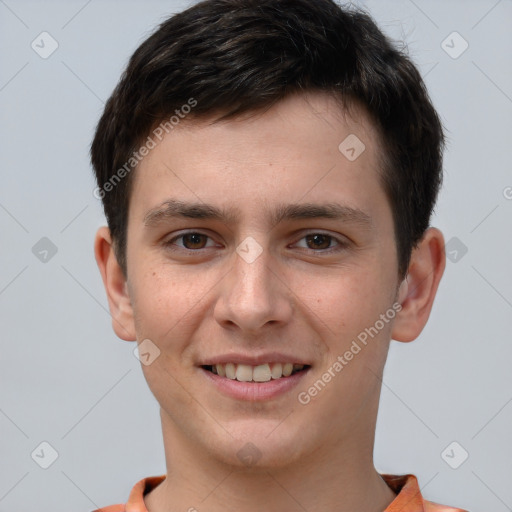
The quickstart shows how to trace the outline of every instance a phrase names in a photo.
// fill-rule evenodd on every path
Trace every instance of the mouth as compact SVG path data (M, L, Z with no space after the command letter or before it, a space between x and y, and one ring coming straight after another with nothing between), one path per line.
M203 369L222 378L240 382L245 382L262 383L286 379L297 374L306 372L311 366L298 363L289 363L266 363L254 366L245 364L240 364L230 363L210 365L201 365Z

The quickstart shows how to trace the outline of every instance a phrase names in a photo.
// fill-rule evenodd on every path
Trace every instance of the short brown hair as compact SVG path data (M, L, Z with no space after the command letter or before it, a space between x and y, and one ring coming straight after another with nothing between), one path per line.
M407 55L388 40L368 15L360 10L342 8L331 0L205 0L169 18L136 50L113 93L107 102L91 146L91 159L119 263L126 276L126 242L129 201L133 173L119 173L155 127L194 100L193 118L209 117L220 112L219 120L232 118L246 112L266 109L293 92L323 90L344 101L356 100L363 104L382 135L386 164L381 173L382 185L392 207L400 276L405 276L412 252L428 226L442 181L443 128L419 72Z

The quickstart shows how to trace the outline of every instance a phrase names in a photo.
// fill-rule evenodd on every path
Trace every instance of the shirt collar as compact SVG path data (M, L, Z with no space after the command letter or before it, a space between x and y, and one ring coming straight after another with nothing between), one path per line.
M424 507L424 503L418 483L417 478L411 474L399 475L381 474L381 476L386 483L397 496L388 506L384 512L427 512ZM126 507L126 512L148 512L144 502L144 496L165 480L166 475L159 475L145 478L136 483L132 489Z

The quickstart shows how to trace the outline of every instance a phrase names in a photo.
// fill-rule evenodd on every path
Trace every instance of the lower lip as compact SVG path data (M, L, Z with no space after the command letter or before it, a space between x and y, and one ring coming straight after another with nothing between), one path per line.
M234 399L249 401L258 401L269 400L284 394L289 391L297 385L309 371L310 367L287 377L283 377L265 382L242 382L222 377L203 368L199 368L202 372L218 390Z

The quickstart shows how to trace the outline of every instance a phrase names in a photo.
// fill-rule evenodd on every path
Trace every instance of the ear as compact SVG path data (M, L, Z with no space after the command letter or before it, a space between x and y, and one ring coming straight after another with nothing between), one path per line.
M136 341L134 317L132 306L128 291L127 281L117 260L114 249L109 229L106 227L100 227L96 234L94 246L95 258L101 274L103 282L107 295L112 322L113 329L118 337L126 341Z
M398 300L403 307L396 316L391 335L392 339L403 342L410 342L417 338L423 329L429 317L437 290L446 265L446 257L444 247L444 238L440 230L436 228L428 228L417 247L413 250L406 280L406 284L402 283L398 295Z

